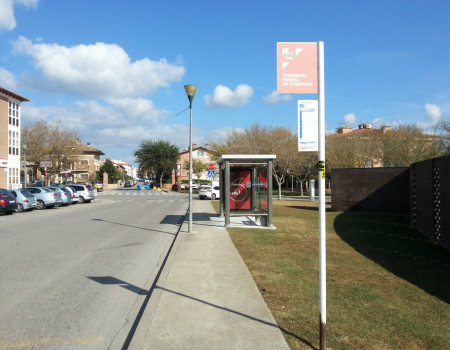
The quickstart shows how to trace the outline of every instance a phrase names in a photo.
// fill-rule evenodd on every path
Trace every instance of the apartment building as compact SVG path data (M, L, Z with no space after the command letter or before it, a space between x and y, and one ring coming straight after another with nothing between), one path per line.
M133 179L137 179L137 168L131 165L120 160L111 160L115 166L118 170L118 171L122 172L128 176L132 177Z
M29 101L28 99L8 90L0 87L0 188L15 189L21 187L20 183L21 163L21 141L20 137L21 133L21 103Z
M105 154L100 150L93 147L92 148L89 143L86 145L82 144L78 144L73 147L73 152L74 154L60 173L59 176L59 182L63 183L68 182L91 182L96 178L96 174L99 170L102 164L100 157Z
M205 144L205 147L198 146L194 142L192 145L192 154L193 162L196 158L206 164L215 163L212 159L212 152L210 148L209 149L209 144ZM185 162L189 162L189 149L180 152L179 157L178 164L181 164L181 180L189 180L188 170L184 169ZM205 180L208 180L208 173L206 170L198 179ZM197 179L196 175L194 173L192 179ZM216 176L218 179L218 174L216 171Z

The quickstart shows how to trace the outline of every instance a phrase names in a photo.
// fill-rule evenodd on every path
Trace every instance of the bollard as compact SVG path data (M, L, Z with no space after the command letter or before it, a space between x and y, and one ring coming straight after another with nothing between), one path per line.
M314 201L315 199L315 183L314 185L315 180L314 179L310 179L309 182L310 197L310 201Z

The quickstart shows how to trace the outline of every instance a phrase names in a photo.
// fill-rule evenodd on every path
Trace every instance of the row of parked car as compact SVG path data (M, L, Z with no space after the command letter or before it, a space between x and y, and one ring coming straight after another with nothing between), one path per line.
M63 206L70 205L74 203L88 203L95 199L95 193L91 186L79 184L67 184L63 186L31 187L10 190L4 189L0 189L0 212L10 215L16 212L22 212L35 209L51 208L55 206Z

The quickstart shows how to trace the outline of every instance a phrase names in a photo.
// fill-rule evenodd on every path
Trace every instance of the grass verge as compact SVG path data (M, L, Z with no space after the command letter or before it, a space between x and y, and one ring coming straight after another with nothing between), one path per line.
M431 242L411 227L406 218L327 212L327 349L435 349L443 350L450 349L450 252ZM297 201L274 201L274 224L278 230L237 229L232 227L228 231L235 245L250 271L265 300L292 349L318 349L319 336L318 275L318 215L317 202Z

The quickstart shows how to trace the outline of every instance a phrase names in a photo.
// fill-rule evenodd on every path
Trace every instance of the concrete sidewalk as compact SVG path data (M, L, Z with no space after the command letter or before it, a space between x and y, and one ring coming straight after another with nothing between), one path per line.
M187 220L182 226L178 237L149 301L130 344L129 349L276 349L290 349L263 299L246 266L237 251L224 227L224 222L218 219L210 201L195 201L193 215L193 233L187 233L188 227Z

